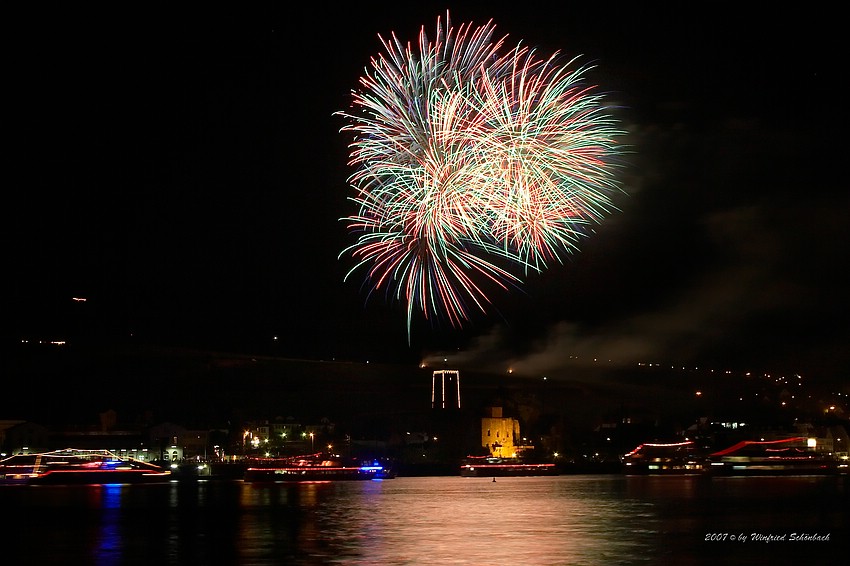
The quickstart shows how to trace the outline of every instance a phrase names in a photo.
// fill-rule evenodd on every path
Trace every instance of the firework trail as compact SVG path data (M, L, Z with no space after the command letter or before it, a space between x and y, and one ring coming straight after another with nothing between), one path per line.
M353 132L349 164L355 169L349 180L359 212L343 219L358 239L339 255L349 254L357 261L346 277L365 269L367 286L373 291L382 289L407 306L408 333L415 312L462 326L472 306L486 312L489 301L482 284L493 284L505 290L520 285L529 272L539 272L578 249L579 240L614 208L611 198L618 190L616 158L621 151L616 139L622 134L601 97L583 79L589 67L577 66L575 59L562 63L557 53L547 59L539 58L534 50L518 45L505 52L506 37L495 39L493 21L473 29L471 22L454 29L447 14L444 27L438 18L435 40L431 41L422 28L417 45L404 44L393 34L389 40L381 39L385 52L374 58L353 95L352 111L337 113L348 121L341 131Z

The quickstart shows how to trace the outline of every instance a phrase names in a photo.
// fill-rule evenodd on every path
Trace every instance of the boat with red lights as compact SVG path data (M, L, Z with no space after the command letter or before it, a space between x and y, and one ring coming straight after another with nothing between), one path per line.
M744 440L723 450L708 455L708 471L713 475L821 475L848 474L847 462L843 462L829 455L814 450L809 446L807 437L794 437L775 440Z
M630 452L623 456L623 471L627 474L657 474L692 475L706 473L705 456L701 455L693 441L684 441L669 443L642 443Z
M40 485L45 484L95 484L168 482L171 478L171 472L156 465L132 458L118 455L108 450L86 450L69 448L48 452L13 455L0 461L0 484Z
M329 456L320 453L286 458L255 459L251 461L245 471L244 482L306 482L329 481L357 481L388 478L382 465L373 463L363 464L354 461L344 462L337 456Z
M550 476L559 475L559 471L553 462L532 462L517 458L504 458L489 456L468 456L463 461L460 468L460 476L465 477L503 477L526 476Z

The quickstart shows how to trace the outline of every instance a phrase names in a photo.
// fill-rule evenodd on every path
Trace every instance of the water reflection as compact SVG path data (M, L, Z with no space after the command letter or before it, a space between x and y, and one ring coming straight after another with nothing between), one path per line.
M487 479L451 477L401 478L385 481L291 484L246 484L242 482L197 481L147 485L0 487L0 507L13 519L0 531L1 563L174 564L430 564L537 564L745 564L762 561L766 551L775 565L837 549L848 533L848 478L763 478L635 477L614 475ZM708 532L781 532L790 531L832 532L834 546L735 546L705 543ZM8 560L9 551L22 551L20 561Z
M592 563L603 558L605 564L634 563L637 557L650 562L655 521L646 502L620 500L619 494L591 479L554 483L551 478L504 478L496 483L467 478L400 478L387 482L350 482L288 486L281 484L248 487L242 494L242 509L264 508L275 499L288 501L294 513L288 518L271 518L255 512L243 514L240 536L245 543L242 558L253 563L265 555L303 564L557 564Z
M122 553L122 537L120 529L122 485L118 484L108 484L100 486L91 486L93 494L100 490L100 506L103 510L97 535L94 553L95 563L99 566L113 566L121 563Z
M649 550L647 537L653 530L653 518L647 514L647 505L637 501L621 501L615 491L600 484L597 478L588 477L569 482L551 482L544 478L503 478L497 483L470 484L461 479L442 501L433 501L432 512L446 520L442 525L428 521L420 526L427 535L417 545L418 552L436 552L441 562L447 563L452 559L454 548L469 556L472 563L495 562L501 563L556 564L588 563L599 559L611 564L624 563L644 554ZM633 536L622 536L631 531ZM462 496L468 492L472 497Z

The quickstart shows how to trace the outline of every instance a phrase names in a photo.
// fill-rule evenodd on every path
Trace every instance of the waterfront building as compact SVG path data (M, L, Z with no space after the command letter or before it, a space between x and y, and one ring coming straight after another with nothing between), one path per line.
M209 430L191 430L176 424L166 422L150 427L148 432L150 441L154 451L158 453L158 458L163 460L180 461L186 459L207 460L210 455L208 449L210 445Z
M488 449L492 457L511 458L519 456L523 452L533 448L524 442L520 434L520 424L518 420L511 417L503 416L503 407L486 407L485 416L481 418L481 446Z
M0 420L0 452L9 455L27 453L35 453L45 451L49 446L49 428L36 423L23 420Z

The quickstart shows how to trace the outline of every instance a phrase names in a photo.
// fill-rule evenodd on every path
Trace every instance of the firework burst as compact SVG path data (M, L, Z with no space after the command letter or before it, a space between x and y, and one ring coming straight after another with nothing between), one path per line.
M389 40L381 39L385 52L373 58L353 96L352 111L338 113L348 121L341 131L353 132L349 163L354 169L350 182L359 212L343 219L357 240L343 251L357 261L346 277L365 270L367 286L373 291L382 290L407 306L408 333L415 312L462 326L473 307L485 312L490 302L482 283L506 290L521 283L530 272L539 272L577 250L581 238L615 208L611 197L620 190L616 175L621 131L602 98L584 79L589 67L577 66L575 59L563 62L557 53L546 59L521 44L504 52L506 37L495 39L493 22L474 28L471 23L453 29L447 14L444 26L439 18L433 42L422 28L417 45L404 44L393 34Z

